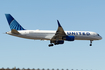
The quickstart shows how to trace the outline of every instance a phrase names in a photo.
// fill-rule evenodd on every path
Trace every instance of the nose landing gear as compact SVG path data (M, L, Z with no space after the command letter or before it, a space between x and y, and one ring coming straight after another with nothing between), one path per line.
M92 40L90 40L90 46L92 46Z

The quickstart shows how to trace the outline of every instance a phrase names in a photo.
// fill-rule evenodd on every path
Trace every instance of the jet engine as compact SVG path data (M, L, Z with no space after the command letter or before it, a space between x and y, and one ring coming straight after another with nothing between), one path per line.
M70 41L74 41L75 37L73 36L66 36L62 38L65 40Z
M54 43L55 45L59 44L63 44L65 42L63 40L59 40Z

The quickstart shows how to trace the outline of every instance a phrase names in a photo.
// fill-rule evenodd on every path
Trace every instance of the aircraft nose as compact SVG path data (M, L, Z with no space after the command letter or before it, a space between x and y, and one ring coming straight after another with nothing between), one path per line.
M99 40L103 39L101 38L103 37L99 36Z

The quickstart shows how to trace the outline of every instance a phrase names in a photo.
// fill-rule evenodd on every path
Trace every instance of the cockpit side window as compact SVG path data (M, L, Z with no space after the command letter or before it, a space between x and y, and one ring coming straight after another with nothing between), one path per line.
M101 36L99 34L96 35Z

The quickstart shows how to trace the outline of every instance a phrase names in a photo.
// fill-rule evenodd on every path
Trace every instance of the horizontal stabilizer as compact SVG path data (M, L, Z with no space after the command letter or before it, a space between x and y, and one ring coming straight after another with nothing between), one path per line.
M16 29L13 29L10 31L14 34L20 34Z

